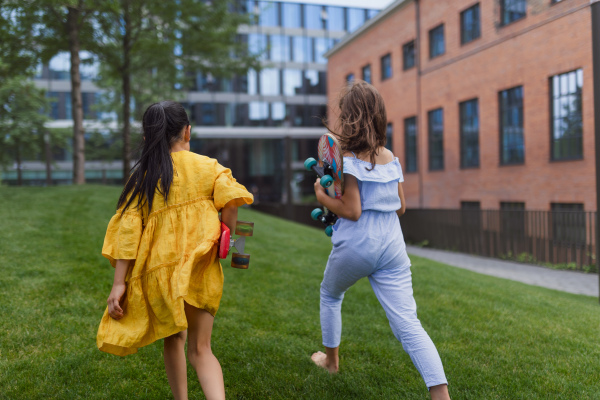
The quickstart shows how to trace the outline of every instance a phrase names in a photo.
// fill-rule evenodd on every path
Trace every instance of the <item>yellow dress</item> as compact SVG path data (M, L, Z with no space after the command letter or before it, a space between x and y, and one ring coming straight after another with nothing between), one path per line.
M134 353L139 348L188 328L184 308L184 302L209 312L214 316L218 310L223 288L223 273L217 254L217 244L220 237L220 222L218 213L229 201L234 200L237 206L253 203L253 196L232 177L230 170L218 164L216 160L186 151L173 152L174 176L166 205L162 195L156 192L151 212L148 216L147 206L140 210L132 203L124 214L119 209L109 222L101 254L108 259L114 267L118 259L132 259L126 280L127 290L121 303L125 316L119 320L111 319L106 308L97 333L97 345L100 350L122 356Z

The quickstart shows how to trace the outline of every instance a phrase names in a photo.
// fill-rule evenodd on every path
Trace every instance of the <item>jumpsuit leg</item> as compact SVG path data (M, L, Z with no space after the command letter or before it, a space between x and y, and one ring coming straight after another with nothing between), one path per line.
M385 269L379 269L368 277L376 296L384 309L395 337L401 342L404 349L408 354L425 382L428 388L438 385L447 383L441 360L434 344L418 320L416 310L416 303L413 296L411 273L410 266Z
M345 292L360 279L369 275L373 270L373 260L376 259L373 246L347 246L343 244L334 247L327 264L320 290L320 315L323 343L324 347L335 348L340 346L342 326L341 307Z

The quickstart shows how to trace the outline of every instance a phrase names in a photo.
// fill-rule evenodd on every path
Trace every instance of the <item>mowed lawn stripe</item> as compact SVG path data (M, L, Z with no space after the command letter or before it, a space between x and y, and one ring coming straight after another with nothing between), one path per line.
M23 188L0 187L0 399L163 399L171 397L162 362L162 341L141 349L137 355L121 358L99 352L95 345L96 330L112 283L113 270L100 254L105 229L121 189L117 187L89 185L81 187ZM344 301L340 375L331 376L313 366L308 356L320 347L319 286L331 245L323 231L244 209L239 218L255 222L255 235L247 240L247 250L251 255L250 270L230 269L228 259L223 262L226 277L224 294L213 332L213 350L222 364L228 399L423 399L429 397L421 378L393 334L367 280L363 280L349 290ZM413 257L413 284L420 320L439 349L449 381L452 399L600 399L600 307L596 298L569 294L482 275ZM190 398L203 398L193 370L189 369Z

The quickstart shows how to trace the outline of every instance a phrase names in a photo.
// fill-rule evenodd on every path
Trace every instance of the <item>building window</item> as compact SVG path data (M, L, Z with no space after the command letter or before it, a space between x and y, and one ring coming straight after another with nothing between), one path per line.
M393 125L392 123L388 123L386 127L386 142L385 147L389 150L393 152Z
M328 6L326 7L327 19L327 29L330 31L338 31L342 32L346 30L346 26L345 25L346 21L345 14L345 9L341 7Z
M371 80L371 65L369 64L362 68L362 70L363 80L367 82L368 83L372 83Z
M479 167L479 124L478 99L473 99L468 101L463 102L459 104L460 112L460 132L461 162L461 168L466 168Z
M259 8L260 11L259 16L259 22L260 26L280 26L279 20L280 12L279 8L280 4L278 3L267 1L259 1Z
M525 203L521 202L500 202L500 215L501 227L500 225L501 232L509 237L523 237L525 234Z
M291 69L283 69L283 80L282 85L283 91L283 95L288 96L293 96L303 94L303 75L301 70Z
M302 28L301 11L301 5L299 4L285 3L281 3L282 11L282 26L289 28Z
M552 160L566 160L579 159L583 158L582 133L583 135L582 122L582 97L583 73L581 69L554 76L550 81L552 101L552 131L551 144L552 142L551 157Z
M429 31L429 48L430 58L434 58L441 55L445 53L444 29L444 25L442 24L434 28Z
M322 6L318 5L314 5L304 4L304 24L307 29L319 30L323 29L321 16L322 10Z
M464 210L479 210L481 209L480 202L478 201L461 201L461 209Z
M480 29L480 7L479 2L471 7L461 12L461 43L464 44L468 43L480 37L481 34Z
M500 120L500 161L502 165L519 164L524 163L524 141L523 122L524 118L523 107L523 86L513 88L499 92Z
M405 170L408 174L408 172L417 172L417 132L416 117L411 117L404 120L405 138Z
M443 134L443 110L440 108L428 112L429 159L429 171L444 170Z
M558 242L567 245L586 245L586 217L583 204L577 203L551 203L552 217L552 226L554 243Z
M259 82L260 90L260 94L265 95L277 95L281 94L280 85L280 70L272 68L266 68L261 70L260 75L260 84Z
M348 8L348 31L353 32L365 23L365 9Z
M391 54L387 54L381 58L381 79L384 80L390 78L392 75Z
M526 16L526 11L527 7L526 0L500 0L501 14L501 24L506 25L523 18Z
M281 35L270 35L270 60L277 62L284 62L290 60L290 37Z
M403 70L407 70L414 67L415 65L415 44L414 40L410 42L403 45Z
M354 81L354 75L355 74L351 73L346 76L346 82L350 83Z

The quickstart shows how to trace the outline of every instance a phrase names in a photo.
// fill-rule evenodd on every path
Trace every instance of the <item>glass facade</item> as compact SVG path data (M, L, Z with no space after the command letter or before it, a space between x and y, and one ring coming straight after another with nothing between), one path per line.
M325 115L326 109L326 59L324 55L345 34L355 30L377 14L378 10L313 4L271 1L244 0L236 3L236 12L248 12L253 16L251 25L239 33L240 43L246 43L249 53L258 55L264 66L260 72L250 70L246 74L225 78L192 71L185 73L189 80L183 87L195 100L186 102L193 124L203 126L276 126L289 124L295 126L319 126L314 122ZM69 80L70 56L65 52L54 57L48 65L38 68L36 79ZM70 93L52 90L48 95L51 99L50 116L54 119L71 119ZM93 80L97 75L98 63L87 63L82 66L82 80ZM85 93L83 99L85 117L93 117L94 93ZM247 95L243 100L219 96L222 94ZM92 59L91 54L81 52L82 59ZM364 77L369 82L371 72L369 68ZM302 96L303 100L293 99L288 98ZM311 95L324 96L319 98Z

